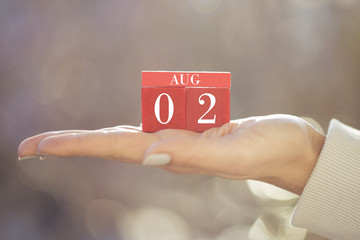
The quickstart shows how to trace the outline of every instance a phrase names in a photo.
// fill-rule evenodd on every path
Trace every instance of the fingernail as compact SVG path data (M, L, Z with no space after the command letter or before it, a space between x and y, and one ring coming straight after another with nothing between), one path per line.
M143 162L143 165L155 166L159 166L168 164L171 160L171 156L167 154L153 154L146 157Z
M57 157L59 156L45 154L41 154L39 157L40 160L45 160L52 159Z
M33 156L18 156L18 161L20 161L28 159L36 158L39 157L35 155Z

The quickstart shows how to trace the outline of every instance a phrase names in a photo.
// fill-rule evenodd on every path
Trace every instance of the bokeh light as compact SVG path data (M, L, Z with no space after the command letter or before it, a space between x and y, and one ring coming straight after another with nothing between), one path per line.
M192 5L194 9L200 13L204 14L208 14L212 13L218 9L220 7L222 0L190 0Z
M181 218L178 214L170 210L162 208L150 207L144 207L146 208L137 209L129 213L119 220L120 222L119 227L120 233L124 239L141 240L154 240L158 239L179 240L189 240L191 239L188 226L185 220Z

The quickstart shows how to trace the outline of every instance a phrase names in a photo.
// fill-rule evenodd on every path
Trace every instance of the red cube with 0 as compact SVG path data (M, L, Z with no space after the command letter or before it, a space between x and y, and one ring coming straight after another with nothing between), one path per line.
M160 71L142 71L142 127L144 132L155 132L162 129L184 129L199 132L201 132L214 127L218 127L230 121L230 98L231 76L230 72L182 72Z

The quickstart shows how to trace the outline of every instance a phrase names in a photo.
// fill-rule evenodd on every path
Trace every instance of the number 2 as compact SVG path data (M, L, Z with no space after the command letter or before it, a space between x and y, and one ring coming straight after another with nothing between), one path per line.
M216 100L215 96L209 93L204 93L199 97L199 101L200 105L204 105L205 103L205 101L201 99L204 96L208 96L210 99L210 106L208 110L197 120L198 124L214 124L216 120L216 115L211 119L203 119L206 114L215 106Z

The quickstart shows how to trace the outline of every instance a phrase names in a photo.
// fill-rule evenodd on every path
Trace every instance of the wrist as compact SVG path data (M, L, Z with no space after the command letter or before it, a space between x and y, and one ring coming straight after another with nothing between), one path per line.
M257 179L274 185L296 194L301 195L314 169L325 142L326 136L309 124L306 124L306 128L302 128L301 133L299 137L301 144L292 147L291 152L282 163L282 165L277 168L281 171L276 171L275 175L262 178L263 179Z
M303 191L316 165L318 159L323 148L325 142L326 136L312 126L308 126L309 137L310 145L310 151L308 151L308 155L305 161L303 162L305 163L302 176L299 177L298 182L295 183L296 193L300 195Z

